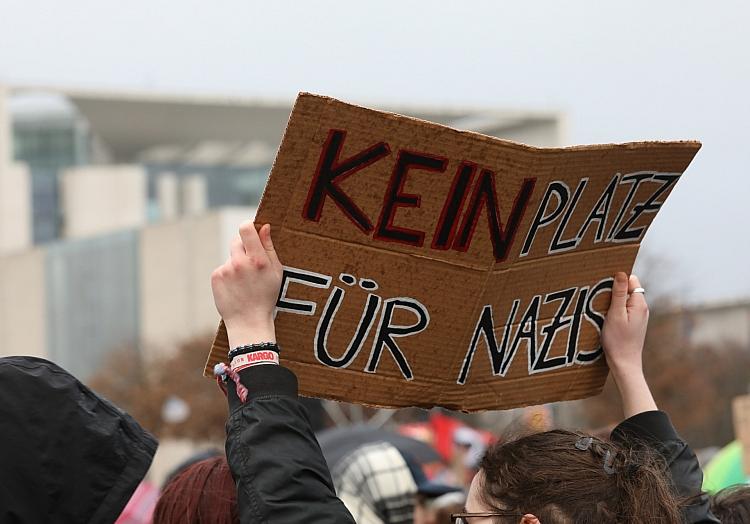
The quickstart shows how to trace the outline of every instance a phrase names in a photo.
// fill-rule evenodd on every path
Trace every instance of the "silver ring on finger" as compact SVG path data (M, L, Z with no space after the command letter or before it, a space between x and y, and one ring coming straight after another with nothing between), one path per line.
M638 293L645 294L645 289L642 287L637 287L632 291L633 295L634 293Z

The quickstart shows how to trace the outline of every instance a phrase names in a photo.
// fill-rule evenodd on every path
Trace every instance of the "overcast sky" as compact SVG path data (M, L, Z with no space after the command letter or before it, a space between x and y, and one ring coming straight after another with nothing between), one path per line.
M642 251L661 262L660 272L680 297L691 302L750 298L750 167L750 1L659 1L602 2L577 0L537 2L481 1L246 1L130 0L126 2L70 0L0 0L0 82L93 88L152 90L173 93L227 94L292 100L298 91L311 91L365 104L442 104L564 111L568 121L567 144L659 139L699 139L704 146L649 230Z

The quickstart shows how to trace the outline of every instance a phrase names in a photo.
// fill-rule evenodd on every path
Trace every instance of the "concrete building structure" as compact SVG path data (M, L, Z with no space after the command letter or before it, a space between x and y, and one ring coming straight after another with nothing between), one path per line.
M25 165L15 163L13 157L11 120L8 107L6 90L0 85L0 254L23 250L29 248L31 241L31 232L30 228L31 220L31 203L28 197L29 191L29 174Z
M12 87L9 106L11 116L14 159L28 164L31 176L34 243L41 243L64 237L74 230L74 235L104 233L113 225L94 217L89 194L101 194L103 202L107 200L104 177L92 174L90 169L113 170L113 166L145 172L146 186L142 222L152 222L177 216L200 214L204 209L257 204L291 109L291 103L225 98L164 96L67 90L46 90ZM424 119L539 146L561 146L564 122L560 114L479 109L392 107L387 109ZM140 211L139 196L122 194L120 205ZM78 174L83 167L91 176L59 176L62 172ZM71 199L87 205L68 205ZM65 190L72 183L72 191Z
M31 217L31 201L28 196L30 191L30 175L26 165L15 163L6 163L0 166L0 254L18 252L29 248L32 244Z
M65 219L62 225L61 236L65 238L79 238L131 228L141 227L146 224L147 214L146 208L147 186L146 173L142 167L135 165L105 165L103 166L83 166L67 168L60 172L60 208Z
M210 286L210 273L227 258L229 241L237 234L237 224L254 216L255 208L234 207L215 210L199 216L147 226L140 232L138 248L139 252L140 334L141 346L149 355L172 351L180 341L215 331L218 321Z
M12 157L12 132L11 121L8 106L8 91L4 86L0 85L0 165L4 166L9 163Z
M27 354L51 359L78 376L85 379L103 365L109 352L116 350L131 350L148 361L175 350L183 340L213 332L219 319L214 307L210 287L210 273L227 258L227 246L239 223L254 215L254 207L217 209L199 216L86 238L53 242L18 254L0 257L0 355Z
M750 351L750 300L735 302L717 303L677 309L662 313L660 317L668 319L675 329L675 337L685 341L694 347L711 346L719 348L726 347L744 348Z
M45 269L45 252L40 249L33 249L17 254L0 256L0 356L15 354L22 354L49 358L47 328L47 291Z

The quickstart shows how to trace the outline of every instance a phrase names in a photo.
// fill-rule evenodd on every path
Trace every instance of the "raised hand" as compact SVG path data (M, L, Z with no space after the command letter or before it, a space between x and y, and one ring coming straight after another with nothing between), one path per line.
M276 341L273 316L282 278L283 269L273 246L269 224L263 225L258 233L252 221L246 221L239 227L239 235L232 240L229 259L211 274L211 284L216 307L226 326L231 348L243 345Z
M604 348L606 359L614 378L621 396L625 417L628 418L636 414L657 409L643 374L642 356L649 315L648 307L638 278L632 274L629 279L625 273L618 272L614 279L611 302L602 331L602 344Z

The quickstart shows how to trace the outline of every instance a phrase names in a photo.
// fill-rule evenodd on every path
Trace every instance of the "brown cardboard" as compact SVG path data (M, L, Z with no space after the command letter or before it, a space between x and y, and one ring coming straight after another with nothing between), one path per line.
M318 273L317 283L307 284L291 279L281 294L275 325L284 363L297 374L303 395L388 407L439 406L463 410L499 409L586 397L600 392L608 371L600 349L599 328L608 305L612 274L631 270L640 242L659 207L701 146L698 142L650 142L558 148L536 148L304 93L298 97L255 220L273 225L275 246L285 267ZM367 303L375 313L351 361L343 358L362 318L367 319ZM215 363L226 359L227 338L220 325L206 368L209 375ZM489 208L495 196L500 224L492 241ZM493 365L485 336L494 331L497 348ZM388 332L388 314L394 335L383 345L374 344L377 336ZM315 180L326 182L326 173L334 179L325 191L315 191ZM396 345L406 363L399 364L387 344ZM299 315L300 301L314 304L315 310ZM471 215L472 202L485 203ZM316 339L328 350L316 353ZM590 214L589 227L578 234Z
M745 474L750 477L750 395L735 397L733 401L733 418L736 438L740 443L742 447L743 467Z

